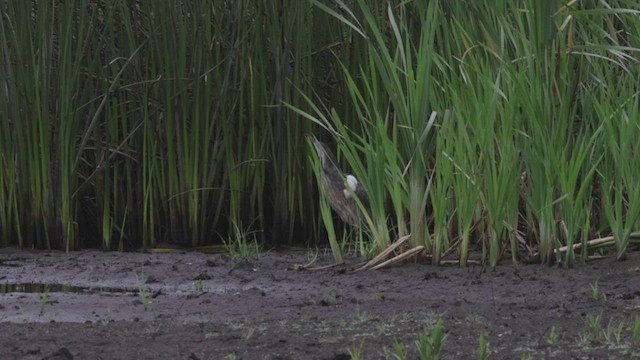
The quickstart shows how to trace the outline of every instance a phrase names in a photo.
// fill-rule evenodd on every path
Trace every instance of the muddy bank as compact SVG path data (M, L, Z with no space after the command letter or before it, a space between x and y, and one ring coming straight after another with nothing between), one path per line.
M0 353L3 359L258 359L348 359L350 352L361 351L363 360L391 358L394 340L404 343L411 358L418 357L414 344L420 333L429 333L437 320L442 320L445 332L444 358L476 358L480 334L484 332L492 359L535 358L640 358L640 338L634 337L634 318L640 315L640 255L634 252L626 262L602 259L569 270L537 265L522 265L517 272L511 264L483 272L480 267L460 268L411 264L375 271L351 272L342 267L319 271L291 270L297 265L308 263L313 254L268 252L259 260L249 262L193 252L176 252L160 254L87 251L68 254L57 252L34 252L5 249L0 252L0 283L6 293L0 294ZM331 264L331 256L320 256L315 265ZM352 265L361 259L348 259ZM593 299L596 285L598 298Z

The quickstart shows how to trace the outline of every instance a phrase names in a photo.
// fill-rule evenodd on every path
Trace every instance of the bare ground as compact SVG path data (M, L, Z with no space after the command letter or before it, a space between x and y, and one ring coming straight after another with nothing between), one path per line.
M351 272L346 267L317 271L292 269L309 261L309 254L268 252L256 261L233 260L224 256L181 251L161 254L103 252L92 250L67 254L59 252L35 252L4 249L0 253L0 319L0 359L348 359L360 350L362 359L392 359L394 341L403 343L408 351L408 359L419 358L415 343L421 333L430 335L436 321L441 320L446 334L442 359L477 359L480 334L484 333L491 359L567 359L640 358L640 334L633 331L640 332L640 253L631 253L628 260L620 262L607 258L566 269L537 265L506 265L484 271L481 267L458 268L411 264L375 271ZM47 292L37 285L16 289L14 284L50 284ZM331 256L324 255L314 265L331 264ZM348 264L356 264L360 259L349 259Z

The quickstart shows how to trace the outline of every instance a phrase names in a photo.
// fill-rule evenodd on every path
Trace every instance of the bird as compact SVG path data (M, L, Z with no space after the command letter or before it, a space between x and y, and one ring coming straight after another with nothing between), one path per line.
M331 207L345 223L357 227L361 225L363 221L363 214L354 196L358 198L365 210L369 212L369 198L365 190L356 177L350 174L344 174L337 165L335 157L327 145L319 140L313 135L308 135L313 144L321 164L322 168L321 181L323 190L327 196Z

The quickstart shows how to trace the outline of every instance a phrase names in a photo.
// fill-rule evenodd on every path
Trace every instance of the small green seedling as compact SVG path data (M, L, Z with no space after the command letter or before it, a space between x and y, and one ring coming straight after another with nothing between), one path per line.
M50 285L46 284L48 285L45 285L44 293L43 293L40 304L40 314L41 316L44 312L44 309L49 296L50 290Z
M640 340L640 315L636 315L634 321L634 323L632 329L632 336L633 340L637 341Z
M151 305L150 294L149 290L145 285L145 281L144 274L143 276L142 273L138 276L138 293L139 299L142 304L145 311L149 310L149 309Z
M593 300L598 301L600 297L600 294L598 285L598 281L596 280L597 281L593 284L591 284L591 293Z
M485 339L485 335L484 330L480 332L479 342L479 346L477 358L479 360L486 360L489 356L488 344Z
M588 314L587 317L587 322L588 330L589 334L593 337L597 336L599 332L601 317L600 315L596 315Z
M438 320L434 326L431 336L430 336L425 333L420 333L419 338L415 343L416 347L418 350L421 360L434 359L439 359L441 352L443 348L445 337L443 331L442 320Z
M351 358L351 360L358 360L362 359L362 353L364 345L364 341L361 341L359 345L356 346L355 343L349 350L349 354Z
M198 280L193 283L193 284L196 291L201 292L203 291L204 285L203 280Z
M407 354L406 345L401 341L397 339L395 339L393 345L393 357L398 360L403 360L407 359Z
M558 335L557 330L555 326L552 326L547 336L547 341L551 344L555 344L558 339Z

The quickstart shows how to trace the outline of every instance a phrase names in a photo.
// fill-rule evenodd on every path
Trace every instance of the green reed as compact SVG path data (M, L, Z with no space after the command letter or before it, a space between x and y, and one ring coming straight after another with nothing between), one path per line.
M635 119L640 109L640 93L637 92L623 102L616 108L612 108L610 103L604 98L619 92L621 88L629 88L629 84L620 84L609 78L607 86L598 93L594 94L592 98L595 111L603 120L604 134L605 139L603 144L605 156L601 170L602 199L604 203L604 214L615 240L617 251L617 257L621 259L626 257L627 249L631 241L631 233L636 230L640 219L640 205L636 200L640 195L640 187L635 175L640 162L637 155L639 150L637 139L640 134L640 123Z
M0 84L0 245L73 250L87 245L120 250L168 242L194 246L253 233L276 244L315 244L328 233L336 256L342 255L328 207L321 207L305 134L313 133L333 147L343 170L356 176L370 194L371 210L365 219L367 236L359 236L358 252L367 255L380 251L397 239L411 233L411 246L424 245L434 264L446 258L459 259L462 267L475 257L494 266L506 257L516 262L521 251L570 266L574 261L573 245L580 244L580 259L587 259L589 238L614 235L618 258L624 258L639 223L636 149L640 39L640 9L634 1L583 2L539 1L411 1L396 3L384 0L258 2L254 1L212 2L207 1L140 3L95 0L54 2L9 1L0 5Z
M343 134L350 130L348 125L341 125L334 135L345 139L345 148L355 136L358 147L367 148L362 141L376 144L369 153L361 153L367 159L377 149L393 155L391 164L385 160L367 161L367 165L383 167L392 175L382 197L389 196L399 232L406 228L430 248L435 263L454 239L459 242L461 264L466 263L471 234L487 249L485 260L495 266L508 249L514 262L521 246L537 248L541 261L550 261L554 253L568 267L573 263L573 250L559 254L560 246L566 245L571 249L576 240L582 244L582 259L586 257L586 240L601 224L593 224L593 178L601 159L596 151L601 142L600 124L590 115L594 112L580 100L598 83L584 64L587 56L604 56L586 50L609 51L618 58L609 62L626 69L625 62L631 61L634 48L611 45L577 44L587 38L576 32L596 33L597 23L588 16L621 16L638 13L632 9L577 10L555 2L535 2L487 4L462 2L442 4L442 12L413 8L413 13L449 14L445 22L429 21L408 37L401 31L414 25L401 17L408 7L385 8L384 4L368 6L356 1L351 9L346 3L338 2L337 8L317 5L340 20L363 39L372 57L355 72L352 67L344 66L346 79L364 136ZM434 160L431 165L412 155L416 142L432 124L424 110L439 114L450 111L455 128L444 136L445 125L432 132L428 142L435 150L419 151ZM409 79L411 85L436 87L438 91L425 91L428 101L419 101L419 92L403 91L402 79ZM390 146L382 146L369 129L377 126L392 134ZM435 36L437 46L426 47L423 54L417 45L424 35ZM422 193L425 184L430 184L428 207L424 205ZM413 216L426 208L430 210L428 223L419 217ZM408 71L406 65L413 57L406 54L415 55L416 62ZM452 206L449 185L456 183ZM434 183L429 182L428 171L433 165ZM430 229L434 230L434 237L418 235ZM416 103L420 103L423 115L414 112ZM420 78L410 78L424 65ZM369 11L374 8L379 10L375 18ZM332 121L324 121L322 126L331 127ZM410 174L423 174L416 179ZM620 37L612 30L611 37ZM379 24L386 26L386 34Z

